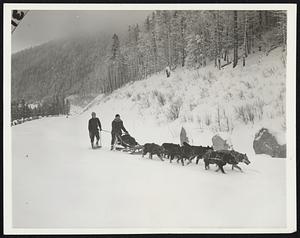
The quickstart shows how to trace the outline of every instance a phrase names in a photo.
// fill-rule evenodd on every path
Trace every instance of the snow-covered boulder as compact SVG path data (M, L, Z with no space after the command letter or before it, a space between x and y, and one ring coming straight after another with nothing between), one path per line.
M227 140L223 139L220 135L215 135L212 137L213 149L216 150L227 150L231 148L229 144L228 145Z
M253 143L253 147L256 154L267 154L273 157L281 158L285 158L286 156L286 145L279 145L274 135L272 135L268 129L264 128L261 128L255 135L255 137Z

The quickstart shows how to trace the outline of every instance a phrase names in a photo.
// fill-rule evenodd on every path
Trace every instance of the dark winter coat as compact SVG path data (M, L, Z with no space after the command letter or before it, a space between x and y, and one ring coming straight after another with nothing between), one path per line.
M95 117L96 118L92 118L89 120L88 127L89 132L94 132L98 131L98 126L101 132L102 129L101 124L99 118Z
M123 124L123 121L120 119L115 118L112 122L112 134L116 134L121 135L122 133L122 131L125 131L123 132L128 133Z

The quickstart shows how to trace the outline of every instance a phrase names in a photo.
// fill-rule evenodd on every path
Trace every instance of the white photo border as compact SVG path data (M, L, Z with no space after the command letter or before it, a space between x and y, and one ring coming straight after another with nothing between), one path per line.
M4 234L142 234L149 233L153 234L164 233L264 233L290 233L296 231L297 227L296 222L296 125L296 31L297 4L4 4L3 27L4 27L3 42L4 55L3 56L3 93L4 97L3 104L3 143L4 152L3 161L4 189L3 193L4 209ZM85 228L59 229L54 228L50 229L13 228L12 223L12 162L10 113L11 93L11 9L34 10L238 10L287 10L287 51L286 84L286 121L287 129L286 136L287 140L286 179L287 189L286 193L287 197L286 213L287 221L287 228L268 228L264 229L248 228L109 228L89 229Z

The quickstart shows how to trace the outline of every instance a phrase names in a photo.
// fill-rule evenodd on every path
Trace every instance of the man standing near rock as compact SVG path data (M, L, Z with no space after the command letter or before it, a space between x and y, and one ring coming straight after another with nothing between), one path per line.
M100 140L100 145L99 147L99 143L100 137L98 127L99 127L101 133L102 129L101 124L99 118L96 117L96 113L94 112L91 113L92 117L89 121L88 126L89 134L91 142L92 149L93 148L101 147L101 142ZM94 140L95 136L97 140L96 143L96 147L94 147Z

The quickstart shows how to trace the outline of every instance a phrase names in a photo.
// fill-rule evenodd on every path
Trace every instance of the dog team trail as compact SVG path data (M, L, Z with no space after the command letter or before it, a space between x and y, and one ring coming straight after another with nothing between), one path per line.
M12 153L13 177L13 224L18 227L55 228L78 227L88 228L105 227L158 227L167 228L178 227L182 228L205 227L267 227L284 226L285 216L285 160L262 156L248 155L251 165L240 164L245 173L234 170L228 164L224 167L227 174L216 173L213 165L210 170L205 170L202 160L198 165L194 163L184 166L175 162L170 164L168 160L162 162L155 155L152 161L146 156L142 160L141 155L132 155L121 152L113 152L109 151L110 135L102 133L102 140L103 148L96 150L88 149L89 141L86 125L86 116L80 117L52 117L25 123L12 128L12 136L19 139L13 140L13 149Z

